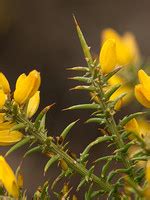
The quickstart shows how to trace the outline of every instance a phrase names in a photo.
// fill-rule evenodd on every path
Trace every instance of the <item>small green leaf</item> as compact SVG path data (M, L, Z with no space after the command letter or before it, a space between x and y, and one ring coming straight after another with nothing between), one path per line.
M50 166L51 166L58 160L60 156L58 155L54 155L52 158L51 157L45 166L44 169L44 175L46 173Z
M95 139L97 140L92 141L85 149L80 155L80 160L81 162L85 161L85 158L87 158L87 155L91 148L96 145L102 142L109 141L113 138L110 136L102 136L97 138Z
M86 179L84 177L80 182L76 190L79 191L82 186L86 183Z
M30 137L26 137L20 141L9 149L5 155L6 156L7 156L13 152L20 148L28 143L30 143L28 142L32 139Z
M20 130L25 128L26 127L24 123L20 123L15 125L11 128L10 127L10 131Z
M107 121L106 120L105 118L98 118L94 117L96 118L91 118L86 121L85 123L92 123L103 124Z
M89 72L89 68L87 67L83 67L79 66L77 67L67 68L67 70L76 71L78 71Z
M81 82L89 84L91 83L91 78L81 76L78 76L74 77L70 77L69 79Z
M119 84L117 84L115 85L108 90L105 94L105 99L108 100L109 100L109 99L114 92L119 89L121 85Z
M92 86L80 85L78 86L77 86L73 88L69 89L72 90L80 90L91 91L91 92L95 91L95 87Z
M92 103L94 104L85 104L75 105L65 109L63 109L63 111L68 110L73 110L86 109L99 109L100 107L100 105L98 104Z
M40 112L35 121L34 124L35 127L38 128L40 127L41 120L42 120L44 116L49 110L49 109L55 105L55 103L52 104L46 107Z
M120 127L124 127L130 120L136 117L146 114L146 112L136 112L138 113L134 113L124 117L120 122L119 125Z
M35 147L34 147L27 151L24 156L25 157L37 152L41 152L42 148L41 146L37 146Z
M64 139L63 140L65 139L69 132L72 128L79 120L79 119L69 124L63 131L60 136Z
M119 67L117 68L108 74L104 77L104 82L106 82L115 74L119 71L120 71L121 67Z

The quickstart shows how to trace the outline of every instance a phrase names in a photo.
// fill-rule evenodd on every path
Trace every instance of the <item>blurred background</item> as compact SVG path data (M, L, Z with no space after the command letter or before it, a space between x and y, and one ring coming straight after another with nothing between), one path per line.
M73 21L72 14L74 13L94 54L98 54L100 46L100 34L101 30L107 27L111 27L115 29L120 33L127 31L132 31L135 35L139 44L143 56L150 56L150 26L149 22L150 16L150 1L146 0L128 0L124 1L118 0L46 0L43 1L39 0L26 1L28 0L16 0L12 1L6 0L0 0L0 71L4 72L10 81L12 89L14 88L16 79L20 73L27 73L33 69L38 69L41 73L42 78L41 95L41 108L51 103L55 102L56 106L49 112L47 120L47 125L50 135L57 135L71 122L80 117L80 121L70 134L69 139L71 138L70 149L78 154L86 145L90 141L95 138L100 134L96 129L96 125L84 125L83 122L87 117L88 112L61 112L62 109L70 105L87 102L89 98L86 92L71 92L68 90L76 84L66 79L73 74L65 70L66 68L85 64ZM58 170L56 166L49 170L46 176L43 179L43 167L48 159L38 154L29 157L25 159L22 166L22 170L24 178L24 186L27 190L29 200L40 183L42 185L46 179L53 180L56 176ZM8 159L14 170L22 160L25 149L12 154ZM94 156L104 153L104 146L94 148ZM3 153L8 149L0 147L1 153ZM131 113L131 108L129 104L128 108ZM82 200L82 196L77 196Z

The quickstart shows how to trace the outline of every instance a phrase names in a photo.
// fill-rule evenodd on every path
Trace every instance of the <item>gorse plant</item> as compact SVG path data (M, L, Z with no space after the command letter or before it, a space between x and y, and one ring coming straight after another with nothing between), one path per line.
M84 195L85 200L97 199L124 200L136 199L141 200L150 199L150 124L146 118L149 114L149 110L145 110L141 112L131 113L118 120L115 119L117 111L130 101L133 100L133 91L135 91L136 100L146 108L150 108L150 77L142 70L134 67L139 65L141 60L137 45L134 37L131 33L127 33L121 36L111 29L104 30L102 36L103 40L103 44L100 52L99 59L94 59L86 42L78 24L75 19L77 31L87 65L86 67L75 67L67 69L77 71L80 75L70 78L80 83L72 89L77 90L85 90L89 93L90 101L84 104L74 105L64 110L91 110L91 114L85 123L96 123L100 126L101 135L93 141L81 152L79 157L74 156L68 146L67 135L78 121L75 121L70 124L56 137L49 135L45 125L46 119L46 114L52 105L45 107L33 121L32 117L38 109L40 98L39 86L41 82L40 73L35 70L31 71L28 75L23 74L17 79L15 91L11 93L9 83L4 75L0 72L0 106L1 110L0 119L0 146L13 145L5 155L5 157L25 145L30 146L24 157L31 155L35 152L40 152L49 158L44 168L45 174L54 163L58 163L61 171L51 185L47 182L35 192L33 199L36 200L40 199L45 200L51 199L49 193L49 189L53 191L57 199L65 200L77 200L78 191L85 187L86 191ZM15 175L4 157L0 155L0 177L1 187L0 194L11 199L27 199L26 194L23 189L23 181L20 172L20 166ZM100 156L93 162L89 163L90 150L96 145L101 145L101 143L107 144L108 149L113 146L113 152L109 150L108 155ZM80 179L79 184L76 189L76 194L72 194L72 187L65 183L62 188L61 192L55 192L55 185L61 180L71 179L76 174L80 175ZM96 165L100 166L101 170L99 174L95 172ZM136 85L136 78L137 70L140 83Z

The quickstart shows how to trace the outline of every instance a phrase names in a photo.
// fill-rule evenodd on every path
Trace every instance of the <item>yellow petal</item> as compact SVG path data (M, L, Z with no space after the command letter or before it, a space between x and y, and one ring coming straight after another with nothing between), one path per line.
M120 43L119 40L116 44L117 59L118 65L123 66L130 64L132 60L132 56L130 51L129 50L128 46L121 41Z
M150 183L150 160L147 161L147 162L145 176L146 176L146 180Z
M15 198L18 198L19 195L19 191L16 178L11 168L6 161L3 156L0 156L0 179L3 184L5 188L8 192L11 195Z
M140 55L139 49L135 36L130 32L126 32L123 36L123 40L126 45L128 48L128 49L131 53L132 57L132 62L135 64L139 64L140 62L140 58L141 60Z
M146 87L148 83L149 85L150 82L150 77L143 71L145 70L139 70L138 72L138 76L140 83L144 85Z
M101 49L99 59L101 68L103 73L108 73L112 71L117 65L116 49L116 44L115 40L111 39L110 39L106 41L103 45Z
M26 78L23 74L20 78L19 76L19 80L17 80L16 88L14 94L14 98L17 103L22 104L26 103L35 93L39 88L41 82L40 73L35 70L33 70L33 72L32 70Z
M30 118L35 114L39 106L40 100L40 91L37 91L30 99L28 103L27 110L27 117Z
M140 84L139 84L135 86L135 96L136 98L139 102L140 103L147 108L150 108L150 101L147 100L143 94L142 90L143 92L143 86Z
M5 100L6 102L7 97L3 90L0 89L0 108L2 108L5 104Z
M134 132L139 134L140 130L140 128L136 119L134 118L132 119L125 125L125 129L129 131Z
M5 146L13 144L21 140L23 136L23 134L21 132L17 131L3 130L4 131L0 131L0 146Z
M7 94L10 93L10 86L8 81L4 74L1 72L0 73L0 87L4 92L5 93Z
M26 74L24 73L22 74L21 74L18 78L16 82L16 88L18 88L21 83L25 80L26 76Z
M12 128L15 124L10 122L2 122L4 123L0 123L0 131Z
M137 120L139 121L138 122L140 129L140 135L143 139L146 135L150 136L150 125L149 121L145 120L147 119L141 118Z
M114 30L110 28L107 28L102 31L102 36L101 34L102 38L102 42L104 42L109 39L111 39L111 38L115 40L116 42L121 41L121 36Z

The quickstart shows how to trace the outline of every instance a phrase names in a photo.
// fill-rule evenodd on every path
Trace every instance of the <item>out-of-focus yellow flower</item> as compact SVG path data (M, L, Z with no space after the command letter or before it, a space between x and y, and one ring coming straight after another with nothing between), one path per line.
M40 91L37 91L30 99L28 103L27 110L27 117L30 118L35 114L39 106L40 100Z
M4 74L1 72L0 73L0 89L4 91L5 95L6 94L10 93L10 86L8 81Z
M116 47L116 43L115 40L111 39L108 39L103 45L101 49L99 59L101 68L103 73L108 73L114 69L117 65Z
M142 118L136 119L135 118L131 119L125 126L125 129L129 131L134 132L139 136L144 139L146 137L150 137L150 125L149 121L145 120L147 119Z
M0 91L0 108L2 108L5 104L7 97L3 90L1 88Z
M14 93L14 98L16 102L20 104L20 105L25 103L36 93L39 88L41 81L40 73L38 71L34 70L30 72L28 76L27 76L24 74L20 75L18 79L17 79L15 92Z
M141 133L140 132L140 128L138 123L136 119L134 118L132 119L125 125L125 129L131 132L135 132L137 134Z
M72 200L78 200L76 196L74 195L73 194Z
M135 37L132 33L128 32L127 32L122 36L121 36L114 30L110 28L106 28L108 29L104 29L102 33L102 42L104 42L110 38L115 40L116 42L116 50L118 63L116 64L123 66L129 64L135 64L139 63L140 59L140 55L139 50Z
M135 120L137 119L133 119L128 122L125 127L126 130L134 132L140 137L142 138L145 143L145 148L148 150L150 150L150 124L148 120L147 122L147 120L143 118L138 118L140 119ZM133 135L132 135L128 137L131 139L133 139Z
M10 195L14 197L14 198L18 198L19 194L19 190L16 178L11 168L6 161L3 156L0 156L0 180L9 194Z
M120 95L124 93L126 93L126 95L118 101L116 105L115 104L115 109L118 110L124 105L125 105L131 100L132 96L132 88L128 85L126 84L124 79L119 76L115 75L111 77L108 81L108 84L109 82L110 86L114 86L116 84L121 84L120 88L111 95L110 100L114 101L112 100L114 100Z
M150 108L150 86L149 88L150 84L150 78L143 70L139 70L138 75L140 83L141 84L136 85L135 88L135 94L136 98L139 102L140 103L144 106L148 108Z

